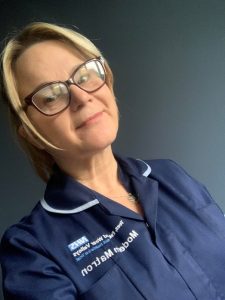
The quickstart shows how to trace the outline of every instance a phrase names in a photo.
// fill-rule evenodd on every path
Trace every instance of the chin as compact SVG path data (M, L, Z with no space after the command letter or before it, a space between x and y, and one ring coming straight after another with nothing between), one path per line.
M97 136L95 140L92 141L92 143L90 143L90 146L94 148L93 149L99 150L103 150L109 146L111 146L114 141L115 141L116 137L116 135L110 136L111 137L107 136L109 137L102 136L98 135L100 136Z
M112 132L106 131L108 132L101 132L95 135L94 135L82 145L83 151L89 153L90 151L95 153L101 151L105 150L108 146L109 148L115 140L117 135L117 131Z

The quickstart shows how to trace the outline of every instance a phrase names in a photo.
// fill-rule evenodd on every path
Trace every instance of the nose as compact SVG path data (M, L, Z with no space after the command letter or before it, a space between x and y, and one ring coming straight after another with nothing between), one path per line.
M92 97L91 94L83 90L74 84L71 84L69 87L70 91L70 95L71 99L70 104L70 108L75 111L78 110L85 105L90 101L92 101L91 98Z

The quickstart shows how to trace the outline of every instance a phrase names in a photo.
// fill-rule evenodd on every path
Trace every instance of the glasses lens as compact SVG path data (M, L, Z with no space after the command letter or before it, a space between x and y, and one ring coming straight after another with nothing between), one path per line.
M76 71L74 75L73 74L73 79L76 84L83 89L89 92L95 91L96 90L100 88L105 82L105 72L103 67L99 60L92 60L83 65L78 69Z
M57 113L61 111L65 108L66 108L69 102L69 95L67 87L64 83L52 83L42 88L37 92L33 95L32 100L33 104L43 113L48 115L52 115Z

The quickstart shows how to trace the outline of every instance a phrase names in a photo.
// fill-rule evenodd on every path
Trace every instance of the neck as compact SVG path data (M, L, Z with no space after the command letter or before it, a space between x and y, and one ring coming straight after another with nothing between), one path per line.
M100 193L104 194L108 194L112 191L118 186L119 182L117 172L117 163L112 152L111 147L88 157L79 158L79 159L74 158L67 161L63 160L64 161L58 160L57 163L62 170L76 180L88 187Z

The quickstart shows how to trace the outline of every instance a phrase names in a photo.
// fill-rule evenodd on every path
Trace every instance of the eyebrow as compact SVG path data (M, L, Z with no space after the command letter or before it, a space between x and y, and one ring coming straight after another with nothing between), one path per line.
M25 99L30 97L30 95L31 95L43 87L44 87L50 84L60 82L64 82L68 80L74 73L74 71L75 73L77 69L78 70L80 66L84 65L87 62L85 61L79 64L76 64L73 68L72 73L71 71L69 77L65 80L59 80L49 81L45 81L41 82L38 86L35 87L31 93L29 93L29 95L25 97Z

